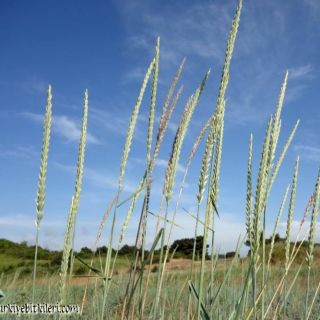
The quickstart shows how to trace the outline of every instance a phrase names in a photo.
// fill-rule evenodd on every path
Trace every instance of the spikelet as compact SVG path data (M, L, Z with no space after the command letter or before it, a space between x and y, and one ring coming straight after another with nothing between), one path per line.
M66 231L65 235L63 251L61 264L60 277L60 286L59 290L60 300L60 304L64 304L66 300L66 282L68 267L69 258L71 250L72 238L72 222L73 218L72 217L73 213L74 201L74 197L72 197L69 212Z
M160 39L158 36L155 52L155 60L153 68L153 79L152 84L151 101L150 105L149 124L148 128L147 147L147 164L149 164L150 158L152 141L153 133L155 111L155 109L157 90L158 79L159 65L159 57L160 43Z
M162 121L159 122L158 134L157 135L156 143L151 163L150 164L151 172L159 153L160 147L162 142L169 123L173 110L174 110L181 95L183 90L182 86L177 93L170 106L170 107L165 114Z
M224 100L224 104L220 121L220 123L218 124L218 128L216 141L216 145L211 175L212 179L210 187L210 192L211 202L213 201L214 204L217 205L219 192L219 181L220 171L222 152L223 141L224 127L224 118L225 102Z
M300 120L298 120L295 125L285 145L282 150L277 162L276 163L271 173L270 184L269 182L268 191L269 193L274 182L280 168L283 160L290 145L298 127L300 122Z
M39 230L41 221L43 217L43 212L45 200L45 191L46 179L48 160L49 147L50 143L50 139L52 111L52 98L51 87L49 84L47 96L46 110L44 120L43 135L43 139L41 155L40 170L39 174L38 187L36 202L36 213L37 211L36 226Z
M295 164L294 172L293 176L291 193L290 198L288 216L287 220L286 233L286 237L285 254L286 262L285 264L286 268L286 272L288 271L288 267L290 255L290 248L291 228L293 218L295 202L298 172L299 162L299 157L298 157Z
M135 205L137 200L138 194L135 194L132 199L124 222L122 227L119 242L119 244L121 244L124 238L127 228L129 224L129 222L132 216Z
M195 109L199 101L200 96L210 73L210 69L206 74L199 87L196 91L194 95L190 97L187 103L178 128L174 141L172 149L165 176L163 192L168 203L172 195L172 191L174 183L175 178L176 170L178 163L183 142L191 119Z
M247 178L247 184L246 205L246 226L247 236L250 244L251 246L252 226L252 219L251 215L252 213L252 154L253 140L253 136L254 135L250 134L249 151L248 161Z
M272 236L270 246L268 261L267 266L268 264L268 269L271 261L274 246L276 233L278 229L282 215L285 205L286 201L289 191L289 186L287 186L286 190L281 203L278 213Z
M83 173L84 161L86 145L87 128L88 110L88 90L85 90L84 99L84 107L82 121L82 129L80 139L78 154L76 180L74 198L75 202L75 206L74 210L77 211L78 209L82 184Z
M199 145L203 138L206 132L212 125L212 124L215 120L215 113L214 115L209 118L209 119L202 128L196 139L194 143L191 151L189 155L187 163L186 168L189 168L191 164L193 158L199 146Z
M316 223L319 211L319 205L320 185L320 169L319 171L315 187L314 196L314 200L311 218L309 234L308 242L307 255L306 259L308 267L311 268L311 267L313 260L313 253L315 237L315 231Z
M260 222L262 210L264 202L264 198L266 190L267 172L267 163L269 151L270 140L272 120L274 120L270 117L269 123L267 128L263 146L263 150L261 156L259 172L257 182L256 192L255 199L254 207L253 224L254 239L253 239L253 246L256 253L259 246L260 232Z
M171 84L166 98L162 109L162 113L159 122L159 128L162 127L163 127L165 119L168 109L170 101L175 89L179 79L183 70L186 59L184 58L177 71Z
M127 162L131 147L133 136L135 129L138 116L141 104L145 91L148 81L154 65L155 61L155 59L153 59L148 68L143 81L139 94L132 113L126 138L125 145L123 152L120 168L120 172L118 184L119 186L119 190L121 190L123 186L123 180L125 172Z
M280 133L281 125L281 113L283 106L284 99L287 85L288 75L288 70L286 73L281 87L277 105L276 110L274 116L271 138L271 146L270 165L273 161Z
M215 135L216 127L213 125L211 125L210 131L208 136L204 153L202 160L202 164L199 177L198 188L197 199L199 204L200 204L203 198L203 194L208 180L208 172L210 164L210 162L213 150L213 146Z
M229 77L229 72L231 60L235 42L236 37L239 25L241 12L242 8L242 0L240 0L234 17L233 20L231 30L229 36L225 57L220 86L218 95L217 104L217 112L218 114L222 112L222 109L224 105L225 95L226 90L227 88Z

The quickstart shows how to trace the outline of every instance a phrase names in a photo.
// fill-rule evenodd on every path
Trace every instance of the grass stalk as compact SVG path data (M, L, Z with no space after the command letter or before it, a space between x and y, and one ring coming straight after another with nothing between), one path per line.
M86 89L84 96L84 107L82 121L82 127L79 145L76 178L74 194L72 198L70 208L65 235L61 267L60 278L60 304L65 304L66 300L66 280L69 260L72 249L77 214L79 206L80 200L80 196L82 185L84 162L86 143L87 129L88 107L88 92Z
M37 214L35 222L36 230L35 248L34 263L33 273L32 296L32 301L34 304L36 282L37 260L38 253L39 237L40 225L43 218L43 213L45 202L45 191L47 170L50 139L52 111L52 98L51 87L49 84L47 95L46 111L45 112L43 130L43 139L41 155L40 166L40 171L39 175L38 188L36 200L36 210Z

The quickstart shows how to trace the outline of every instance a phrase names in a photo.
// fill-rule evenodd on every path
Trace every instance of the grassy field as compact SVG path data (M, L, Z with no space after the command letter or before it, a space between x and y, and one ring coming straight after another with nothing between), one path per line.
M81 193L86 151L87 123L89 111L89 94L87 89L84 94L83 113L74 190L65 227L65 233L62 254L52 253L48 259L43 259L45 251L39 245L39 234L44 213L52 115L52 89L49 85L44 121L43 139L36 205L36 226L35 245L31 248L16 248L14 252L0 251L1 284L1 305L31 303L50 303L63 307L70 304L78 304L80 313L69 315L69 319L228 319L232 320L253 319L319 319L320 310L319 301L320 275L318 266L320 254L319 246L315 242L315 233L319 210L320 184L320 173L311 181L314 187L299 227L298 236L304 236L305 242L292 241L292 228L299 171L299 158L293 163L291 183L284 192L271 237L266 239L269 196L284 159L299 126L299 120L291 125L292 129L283 146L279 146L282 124L281 116L289 75L285 73L274 112L267 124L259 158L253 155L253 135L249 136L248 160L246 174L247 186L243 193L246 202L245 211L246 236L239 240L232 259L217 259L215 249L215 220L219 213L219 185L223 143L226 95L230 74L230 65L241 16L242 4L240 0L233 19L225 56L217 98L216 107L199 133L191 149L178 193L174 195L177 171L182 150L188 147L183 143L211 71L205 73L198 86L188 100L182 113L164 175L160 207L155 230L149 230L150 202L154 167L173 112L182 93L176 88L185 63L184 59L174 77L163 105L157 129L155 126L155 113L159 71L160 39L156 40L155 53L146 71L129 123L120 164L117 190L102 218L93 247L93 253L80 261L75 251L74 236ZM175 258L176 248L171 248L176 214L180 207L188 171L199 146L203 141L204 151L199 166L199 180L191 182L199 186L194 205L197 209L194 219L192 254L189 260ZM122 202L126 171L143 97L150 90L148 129L146 135L145 170L143 176L137 177L136 191ZM139 217L134 223L138 226L133 254L124 258L119 252L134 213ZM129 207L119 234L115 232L118 222L118 211L125 203ZM102 233L107 234L107 243L104 254L99 257L98 248ZM286 239L281 239L276 235L284 215L286 220ZM245 259L239 259L238 254L245 243L251 250ZM150 232L153 236L150 247L146 248L146 237ZM5 314L2 319L16 319L16 315ZM301 234L307 220L309 225L307 234ZM51 318L60 319L65 317L57 313ZM197 238L202 235L201 251ZM39 320L48 316L38 315ZM287 202L288 210L284 213Z
M248 259L235 261L231 273L227 274L232 260L222 260L217 263L213 285L215 295L222 284L219 297L213 304L205 298L205 307L214 309L214 319L227 319L234 311L234 306L242 295L242 285L245 280ZM171 284L165 287L163 293L165 298L162 305L164 319L187 319L188 293L187 286L191 261L186 259L174 259L169 262L165 282ZM13 274L8 277L2 276L0 285L7 296L2 304L10 303L19 304L30 303L32 296L32 282L30 276ZM120 319L125 290L129 275L127 268L123 268L126 261L122 261L124 265L119 265L119 274L114 275L113 284L110 289L110 299L106 307L106 318ZM303 308L305 297L305 285L307 274L307 268L303 267L299 272L299 276L295 281L295 285L288 298L289 302L285 311L280 318L295 319L303 319ZM47 274L38 279L35 301L55 304L59 296L59 275ZM102 302L100 292L103 286L101 282L90 278L88 289L88 297L85 301L82 319L98 319ZM68 286L68 303L79 305L83 298L83 290L87 282L87 278L81 277L73 277ZM271 274L268 285L268 290L265 294L268 301L272 298L274 293L283 274L282 264L277 264L270 269ZM150 313L156 293L157 274L152 272L148 289L148 299L145 306L145 317ZM316 266L312 271L312 278L317 281L311 281L310 293L314 294L317 283L320 278L320 270ZM273 313L281 301L281 297L274 300L270 314L266 319L273 319ZM206 263L205 283L210 283L210 261ZM310 319L316 319L320 311L320 305L316 304ZM299 271L299 265L295 265L292 269L292 275L288 277L288 283L292 282L293 274ZM132 311L131 318L139 318L139 314ZM15 319L15 316L2 316L3 319ZM192 312L196 313L196 305L192 305ZM80 315L74 315L69 319L78 319ZM206 285L205 292L211 290ZM195 277L199 277L198 271ZM35 318L44 318L39 316Z

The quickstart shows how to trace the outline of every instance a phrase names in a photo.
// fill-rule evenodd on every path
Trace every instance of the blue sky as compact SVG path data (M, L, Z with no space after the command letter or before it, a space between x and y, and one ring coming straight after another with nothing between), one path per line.
M157 107L158 116L170 82L183 57L188 58L180 84L184 84L184 90L165 139L155 174L151 210L158 211L163 175L175 130L185 102L195 89L206 71L211 68L211 75L187 136L175 185L179 186L188 153L199 130L214 109L227 39L237 1L82 1L15 1L3 0L0 5L0 40L2 44L0 64L0 202L0 236L17 241L27 240L32 243L34 236L35 201L42 134L42 120L48 83L53 86L53 127L49 160L45 214L40 235L42 246L61 249L68 209L73 191L84 88L89 89L89 130L83 189L77 225L76 247L93 245L101 218L116 189L120 160L128 122L146 68L152 58L156 36L161 36L160 68ZM320 71L320 3L316 0L255 1L245 0L231 68L227 100L224 148L221 172L220 208L221 218L217 223L217 245L224 251L234 248L239 234L244 232L244 208L248 141L251 131L254 136L254 165L256 173L266 123L275 106L285 71L289 69L289 79L283 114L283 122L280 146L284 144L297 118L301 119L301 124L272 192L267 221L270 229L282 195L291 178L295 159L299 154L301 159L295 220L299 221L314 185L320 158L319 131ZM125 196L134 190L143 171L149 99L148 93L143 103L125 180ZM194 161L181 206L195 211L197 183L203 145ZM184 229L175 229L175 238L192 237L194 221L180 209L176 220ZM134 215L125 242L132 243L137 227L137 214ZM126 211L124 207L119 213L119 226ZM153 233L155 221L150 220L150 237Z

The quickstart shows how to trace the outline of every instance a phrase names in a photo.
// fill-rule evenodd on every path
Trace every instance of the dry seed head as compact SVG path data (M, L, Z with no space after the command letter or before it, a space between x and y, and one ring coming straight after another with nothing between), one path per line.
M181 95L183 90L183 87L181 87L173 100L171 105L164 116L163 120L159 122L158 134L157 135L156 143L151 163L150 164L150 171L152 171L155 162L158 156L160 148L162 142L167 128L173 111L174 110Z
M163 121L165 121L165 119L164 118L167 113L167 108L168 110L169 103L174 92L175 88L183 70L183 69L186 59L184 58L177 71L171 84L165 101L162 110L162 112L159 123L159 127L163 126Z
M39 229L41 221L43 217L43 212L45 200L45 189L47 169L50 140L51 125L52 111L52 101L51 84L48 88L46 108L44 119L43 136L43 140L41 154L40 168L38 184L38 188L36 202L36 208L37 214L36 225Z
M132 199L124 222L122 227L119 242L119 244L121 244L123 240L129 223L133 213L134 208L136 203L137 197L138 196L136 193Z
M309 212L313 206L314 200L314 194L312 194L308 201L307 205L305 210L301 221L299 227L299 229L301 229L303 224L304 224L306 219Z
M215 120L215 115L214 113L205 124L201 130L195 141L191 151L189 155L187 165L186 167L188 168L191 164L193 158L199 146L199 145L203 138L206 132L212 125Z
M113 207L118 199L117 194L112 200L108 206L101 220L98 231L96 238L94 247L94 251L96 251L97 247L103 231L105 223Z

